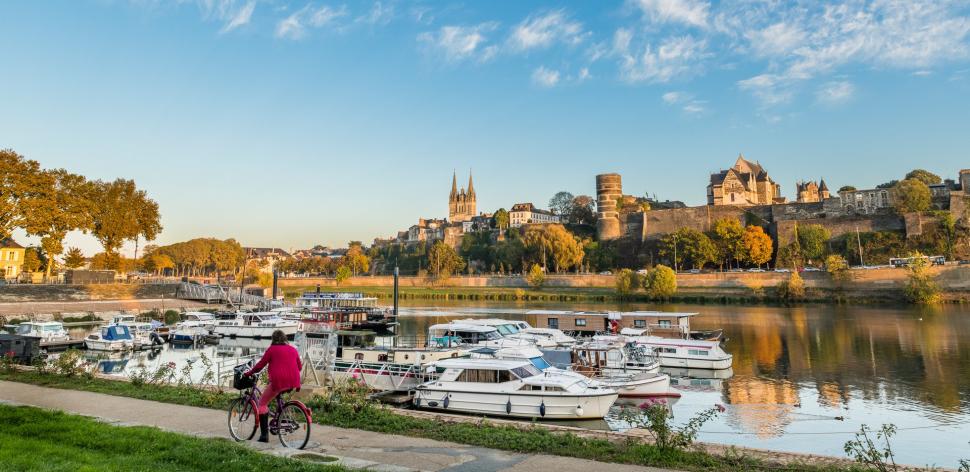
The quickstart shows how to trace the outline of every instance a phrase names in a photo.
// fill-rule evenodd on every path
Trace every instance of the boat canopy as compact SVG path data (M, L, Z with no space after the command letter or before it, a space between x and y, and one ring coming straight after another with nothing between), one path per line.
M102 328L102 338L109 341L120 340L128 340L132 339L128 326L122 325L113 325Z

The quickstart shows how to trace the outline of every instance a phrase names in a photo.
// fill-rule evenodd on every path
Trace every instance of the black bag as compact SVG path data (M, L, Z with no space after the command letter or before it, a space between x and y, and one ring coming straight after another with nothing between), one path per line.
M240 390L245 390L253 387L256 381L255 376L244 376L245 372L251 367L251 363L246 363L236 366L234 369L233 384L233 388Z

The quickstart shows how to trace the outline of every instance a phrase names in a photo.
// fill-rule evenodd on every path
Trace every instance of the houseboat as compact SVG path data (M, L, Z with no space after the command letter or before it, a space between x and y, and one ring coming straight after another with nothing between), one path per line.
M634 343L651 349L659 358L662 367L669 367L693 369L703 369L716 370L732 368L733 356L722 349L720 343L716 341L664 338L647 334L647 330L625 328L620 331L620 335L598 335L593 337L596 341Z
M521 339L529 341L544 349L568 346L575 343L575 339L567 335L560 330L552 328L534 328L525 321L517 320L493 319L473 319L456 320L460 323L477 324L494 327L498 330L499 334L508 339Z
M537 327L558 329L563 331L587 334L608 332L617 333L622 329L627 328L646 330L653 336L679 339L718 340L722 339L722 329L700 331L691 330L690 320L700 314L691 312L686 313L650 311L614 312L599 312L544 310L531 310L526 314L535 317Z
M470 358L458 358L439 361L429 368L435 379L416 386L413 402L416 407L480 415L566 420L603 418L617 399L616 391L588 379L580 378L574 375L540 370L527 360L513 360Z
M280 330L290 338L294 337L299 327L299 322L280 318L274 314L265 312L258 312L254 313L237 313L233 319L220 319L216 321L213 332L225 337L270 338L275 330Z
M307 322L338 323L341 329L368 329L383 332L392 332L396 324L392 310L378 306L376 297L366 297L360 293L332 292L317 292L306 292L296 299L296 306L283 308L292 312L284 316Z
M537 345L533 340L502 336L496 327L480 323L452 322L451 323L435 324L428 328L427 347L451 347L461 345L472 345L492 347L504 347L522 345Z

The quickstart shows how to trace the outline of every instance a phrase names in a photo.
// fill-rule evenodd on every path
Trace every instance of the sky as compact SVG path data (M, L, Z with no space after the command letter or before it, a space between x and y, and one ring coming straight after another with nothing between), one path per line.
M62 167L95 179L131 178L160 204L164 229L156 242L165 244L197 237L235 238L245 245L295 249L391 236L424 218L445 217L453 171L463 184L473 171L480 212L529 201L543 207L557 190L593 195L596 173L621 172L626 193L704 204L709 173L731 166L739 153L762 164L790 199L798 180L824 178L832 190L841 186L872 187L921 166L951 179L970 162L970 2L942 0L775 1L631 0L564 2L462 2L231 0L111 0L11 1L0 3L0 147L11 148L46 167ZM92 254L99 248L91 236L72 234L68 242Z

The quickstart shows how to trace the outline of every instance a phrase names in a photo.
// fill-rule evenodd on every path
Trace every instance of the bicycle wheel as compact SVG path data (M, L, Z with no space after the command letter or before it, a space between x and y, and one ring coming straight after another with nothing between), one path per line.
M283 405L282 410L278 412L277 420L278 430L278 436L282 445L289 448L302 449L306 446L310 438L311 424L311 419L302 405L297 402L289 402Z
M250 440L255 436L258 426L257 404L249 398L242 397L233 400L230 406L228 414L228 424L231 437L236 441Z

